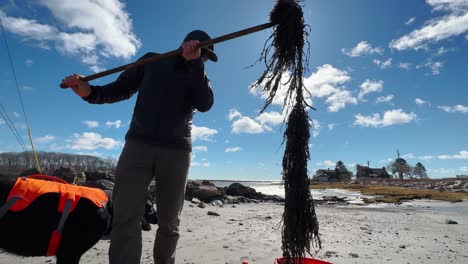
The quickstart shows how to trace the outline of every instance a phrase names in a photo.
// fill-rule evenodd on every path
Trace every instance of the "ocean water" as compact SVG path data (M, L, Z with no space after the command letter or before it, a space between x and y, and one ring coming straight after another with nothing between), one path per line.
M370 198L374 196L369 196L363 195L359 192L355 192L341 189L329 189L321 190L311 189L312 197L317 200L321 200L325 196L336 196L341 198L345 198L349 203L359 204L363 203L362 198ZM280 181L237 181L246 186L252 187L258 192L269 195L277 195L283 197L285 196L284 192L284 188ZM218 187L225 187L235 182L236 181L222 181L210 180Z

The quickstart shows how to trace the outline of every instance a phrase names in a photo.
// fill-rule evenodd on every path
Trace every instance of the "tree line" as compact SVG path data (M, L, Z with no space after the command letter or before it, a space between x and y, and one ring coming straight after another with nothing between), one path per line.
M417 178L422 179L427 179L428 177L426 169L423 164L422 165L419 161L414 167L407 163L408 162L404 159L399 157L394 161L387 166L387 170L393 174L393 176L398 178L399 179L413 179Z
M411 166L405 159L399 157L389 164L386 168L387 171L392 174L393 177L400 179L413 179L417 178L421 179L425 179L429 178L427 174L426 168L419 161L415 166ZM351 179L354 174L350 171L348 169L342 161L338 161L336 164L335 169L328 172L332 173L335 179L342 180Z
M75 154L54 152L45 152L39 151L37 154L39 165L43 173L51 174L56 170L62 167L68 167L73 168L77 171L113 170L115 170L116 164L116 160L112 158L101 158L96 156ZM0 153L0 173L8 175L17 175L25 170L36 167L36 163L32 151L27 151L23 152L8 152Z

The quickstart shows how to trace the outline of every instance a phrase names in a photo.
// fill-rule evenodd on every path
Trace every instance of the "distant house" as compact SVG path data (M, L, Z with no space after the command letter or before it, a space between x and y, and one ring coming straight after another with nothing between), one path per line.
M336 180L335 172L334 170L326 169L320 169L318 170L317 170L315 175L313 178L314 181L323 182L333 181Z
M391 177L386 170L385 167L379 168L370 168L367 166L365 166L357 165L357 170L356 177L357 179L362 178L381 178L386 179L391 178Z

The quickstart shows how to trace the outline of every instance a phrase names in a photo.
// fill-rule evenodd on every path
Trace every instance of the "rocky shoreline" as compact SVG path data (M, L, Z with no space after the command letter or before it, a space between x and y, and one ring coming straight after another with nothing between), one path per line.
M391 179L358 179L347 182L349 184L375 185L384 186L404 187L407 188L425 190L432 190L444 192L453 192L468 193L468 179L456 178L449 178L445 179L407 179L403 180Z

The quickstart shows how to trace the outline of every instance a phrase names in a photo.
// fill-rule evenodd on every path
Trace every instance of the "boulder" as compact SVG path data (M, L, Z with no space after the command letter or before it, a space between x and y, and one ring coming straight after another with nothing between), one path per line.
M114 183L110 181L106 180L96 180L94 181L88 181L86 182L86 186L90 187L97 188L104 190L108 190L112 191L114 187Z
M70 167L60 167L54 171L52 175L53 176L60 178L64 180L69 183L74 183L75 179L75 178L77 175L77 174L74 168Z
M258 193L253 188L246 186L243 185L239 183L233 183L227 187L225 187L225 192L227 195L236 196L242 196L248 198L259 198L258 195Z
M115 178L115 176L113 172L112 171L104 170L97 170L93 171L86 171L85 173L87 177L88 181L105 180L113 181Z
M214 184L208 181L191 181L187 183L185 198L186 200L191 201L194 197L205 203L210 203L215 200L223 200L225 196L224 189L216 187Z

